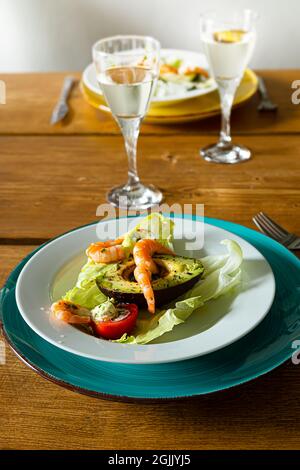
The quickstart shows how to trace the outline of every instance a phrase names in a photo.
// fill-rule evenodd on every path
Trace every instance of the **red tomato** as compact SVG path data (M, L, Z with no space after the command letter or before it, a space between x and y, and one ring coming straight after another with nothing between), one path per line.
M95 334L104 338L113 340L121 338L124 333L130 333L134 329L136 322L138 314L138 309L137 305L133 304L120 304L116 307L119 308L126 309L131 313L123 319L119 320L118 319L114 320L102 321L96 322L92 322L93 329Z

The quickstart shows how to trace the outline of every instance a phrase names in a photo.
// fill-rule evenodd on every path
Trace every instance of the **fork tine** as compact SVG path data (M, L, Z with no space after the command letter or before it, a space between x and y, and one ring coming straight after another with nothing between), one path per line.
M257 215L261 222L272 235L272 236L278 238L276 239L282 238L282 237L281 233L277 231L275 227L264 217L262 213L260 213Z
M278 241L281 237L278 236L278 235L266 221L262 218L260 214L258 214L255 216L257 221L259 225L259 228L261 228L265 234L273 238Z
M283 245L292 250L300 249L300 238L293 234L288 232L276 223L265 214L261 212L253 216L253 221L258 228L266 235L274 239Z
M276 239L277 240L281 239L282 237L281 233L277 231L267 219L262 216L263 215L259 213L257 216L260 221L261 225L263 225L264 226L266 231L268 231L269 236L270 236Z
M274 231L276 229L278 232L282 237L285 237L291 234L287 231L273 220L266 214L262 212L260 212L261 216L267 221L274 227Z
M268 235L270 234L266 232L264 228L261 224L258 218L256 217L258 216L254 216L253 219L252 219L255 224L258 228L260 230L265 234Z

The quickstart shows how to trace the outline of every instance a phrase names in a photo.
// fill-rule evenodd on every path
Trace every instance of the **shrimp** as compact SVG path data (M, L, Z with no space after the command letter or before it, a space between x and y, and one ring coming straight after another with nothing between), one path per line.
M174 255L176 254L174 252L157 241L150 239L142 239L136 243L133 249L133 255L136 266L134 273L135 278L142 290L147 303L149 312L151 313L155 313L155 301L154 294L151 283L152 274L159 272L157 266L152 258L155 253Z
M115 262L125 259L126 255L125 251L121 244L124 238L120 238L115 240L110 240L103 242L97 242L90 245L86 251L87 256L96 263L104 263L106 264Z
M153 289L151 284L151 280L152 274L145 266L141 265L135 267L134 274L134 276L137 282L140 286L143 292L145 298L147 302L149 312L151 313L155 313L155 301Z
M178 68L174 66L167 64L162 64L160 68L160 73L161 75L166 74L170 74L168 73L174 74L178 74Z
M184 73L184 75L191 75L195 74L204 76L205 78L209 78L209 73L204 69L200 67L196 67L192 68L187 68Z
M89 323L90 321L90 311L86 308L82 307L79 305L72 302L63 300L60 300L52 304L51 308L51 312L54 318L61 321L68 323L78 324Z

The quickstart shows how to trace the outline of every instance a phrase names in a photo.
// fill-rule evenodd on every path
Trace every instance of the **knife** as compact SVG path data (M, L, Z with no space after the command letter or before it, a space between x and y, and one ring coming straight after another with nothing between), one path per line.
M59 99L52 113L51 119L50 123L53 125L57 123L65 118L69 111L69 108L67 100L68 100L70 93L75 83L75 79L71 76L67 76L64 80L62 89L60 95Z

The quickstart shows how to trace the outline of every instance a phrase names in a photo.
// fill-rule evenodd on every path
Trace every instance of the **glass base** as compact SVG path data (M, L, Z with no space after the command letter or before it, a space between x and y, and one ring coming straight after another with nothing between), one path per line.
M212 145L206 147L200 150L200 155L207 161L218 163L233 164L245 161L251 159L251 154L250 150L245 147L231 144L232 143L227 143L219 142L219 143Z
M125 185L113 188L107 195L107 199L109 203L116 207L129 210L141 210L149 208L160 203L163 197L162 193L158 189L151 185L147 186L140 183L134 186Z

